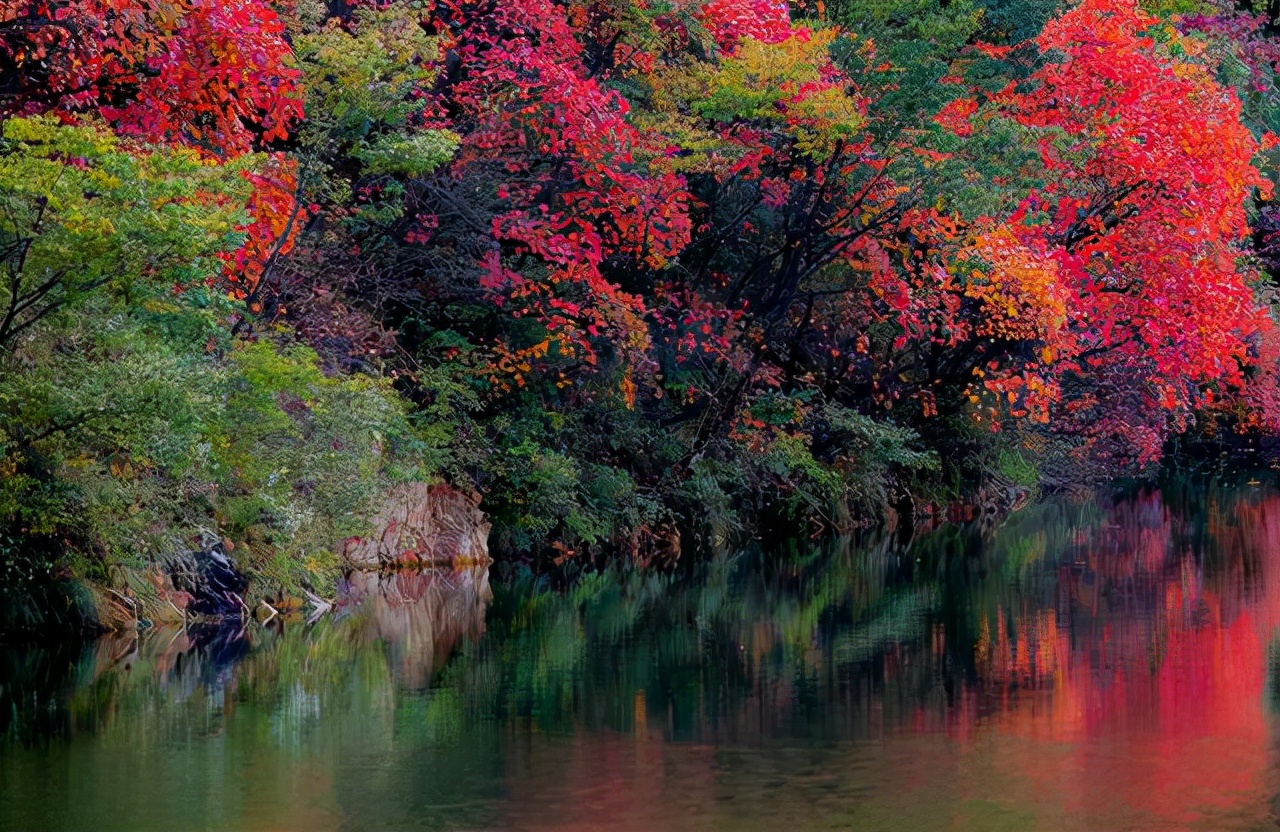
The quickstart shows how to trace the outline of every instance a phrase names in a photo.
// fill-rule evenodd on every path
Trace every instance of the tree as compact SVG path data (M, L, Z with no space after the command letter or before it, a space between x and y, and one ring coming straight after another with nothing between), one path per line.
M55 111L100 113L122 132L153 141L187 144L217 156L233 156L286 137L291 126L302 118L299 72L290 65L292 52L277 14L261 0L179 0L5 0L0 9L0 116Z
M203 166L193 153L185 151L135 155L122 148L118 139L101 127L64 126L48 118L12 118L5 122L0 147L0 249L3 253L0 277L0 354L12 350L19 338L60 309L79 304L105 288L127 295L136 280L164 280L181 285L203 281L201 261L208 267L219 244L233 244L237 194L225 181L236 173Z
M999 317L1008 295L1000 290L999 258L1032 256L1038 274L1020 280L1035 315L1037 306L1063 310L1036 338L1017 337L1021 356L987 365L998 375L985 386L1012 401L1062 397L1052 415L1058 428L1097 437L1129 433L1128 451L1145 461L1157 456L1170 423L1180 424L1201 404L1240 389L1256 340L1271 324L1255 296L1254 277L1242 261L1250 236L1245 209L1255 190L1269 196L1271 186L1252 164L1260 145L1242 123L1239 99L1220 85L1199 41L1176 33L1125 0L1088 0L1047 25L1037 42L1042 52L1062 55L1034 74L1034 90L1004 94L996 104L1039 143L1046 178L1005 222L1022 255L1005 250L985 258L995 267L970 273L967 292L983 294L986 316ZM1039 376L1045 389L1032 392L1024 385ZM1018 353L1006 345L1005 358Z

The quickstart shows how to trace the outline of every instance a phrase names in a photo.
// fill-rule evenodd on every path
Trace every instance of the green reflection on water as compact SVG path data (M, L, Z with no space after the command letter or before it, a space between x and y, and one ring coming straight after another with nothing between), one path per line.
M350 578L341 611L313 625L152 633L133 639L0 652L0 829L961 829L1258 828L1271 822L1278 786L1275 736L1265 703L1273 633L1280 617L1280 493L1275 488L1178 483L1109 503L1050 503L1028 509L991 534L948 526L905 547L890 542L806 544L787 556L740 555L685 574L594 574L557 593L527 574L492 581L485 571Z

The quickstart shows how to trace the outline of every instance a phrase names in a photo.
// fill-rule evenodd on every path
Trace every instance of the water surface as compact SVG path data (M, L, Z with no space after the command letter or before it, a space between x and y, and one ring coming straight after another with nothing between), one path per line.
M350 579L340 611L313 624L159 632L80 645L0 651L0 830L417 830L1273 830L1280 814L1280 654L1272 646L1280 620L1280 490L1269 482L1252 485L1180 484L1106 501L1055 502L1027 509L995 531L950 527L909 543L805 543L786 556L742 554L687 576L594 576L554 593L531 578L474 571Z

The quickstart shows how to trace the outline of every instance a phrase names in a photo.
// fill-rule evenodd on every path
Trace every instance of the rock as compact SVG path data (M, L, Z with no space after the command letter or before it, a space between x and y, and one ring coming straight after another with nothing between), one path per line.
M372 522L375 531L367 538L348 538L341 547L341 553L347 562L356 567L369 568L398 565L465 564L486 564L490 561L487 542L490 525L475 498L444 484L413 483L393 488Z
M221 546L217 545L209 549L191 552L171 558L165 564L165 570L174 587L169 600L184 613L209 618L241 617L246 612L242 596L249 584L247 577L240 573Z

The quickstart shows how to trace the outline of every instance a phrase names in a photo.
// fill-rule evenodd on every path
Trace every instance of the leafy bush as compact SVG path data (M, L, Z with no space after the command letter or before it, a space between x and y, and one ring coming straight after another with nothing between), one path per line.
M236 243L237 214L221 202L244 186L236 171L209 167L185 152L126 153L102 130L17 119L7 122L0 152L0 202L6 208L8 247L23 249L21 262L12 258L0 305L42 309L39 320L11 333L0 354L0 528L37 551L48 547L39 541L70 541L77 572L109 577L115 564L139 570L160 557L226 537L245 568L270 571L278 583L331 581L336 542L359 531L373 501L394 481L434 477L442 436L422 436L414 426L407 405L383 379L325 374L314 351L280 332L249 340L231 338L228 323L237 307L198 278L222 268L217 252ZM52 283L28 276L67 273ZM7 563L29 562L15 554Z

